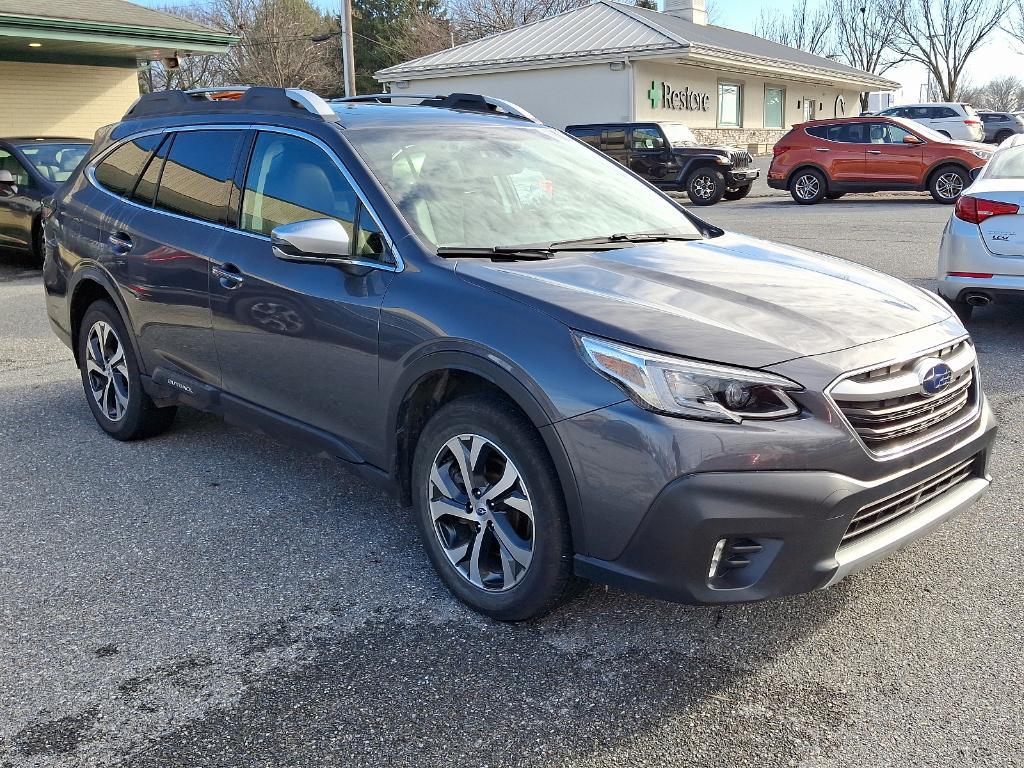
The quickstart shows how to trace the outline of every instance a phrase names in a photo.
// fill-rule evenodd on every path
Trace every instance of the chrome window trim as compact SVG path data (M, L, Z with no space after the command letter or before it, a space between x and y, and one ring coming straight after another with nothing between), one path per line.
M270 242L269 236L234 227L187 216L151 206L144 205L106 189L95 179L95 169L109 155L128 142L144 136L190 131L209 130L263 131L290 135L310 142L322 150L341 172L363 207L371 215L385 239L394 260L394 264L384 261L351 259L344 263L397 273L404 271L405 263L391 236L381 224L381 219L337 154L322 140L305 132L281 126L258 124L202 124L183 126L170 126L133 133L111 145L90 161L85 170L86 179L98 190L124 203L146 211L154 211L184 221L201 224L213 228Z
M857 432L832 396L832 391L840 382L865 372L905 362L909 359L919 358L965 341L974 346L970 334L965 334L907 356L895 358L847 371L839 375L824 388L823 393L828 404L871 459L878 461L890 461L907 455L940 441L978 419L981 413L984 398L978 362L976 358L971 368L977 390L977 397L973 407L960 418L937 433L931 434L921 441L912 441L898 449L890 451L876 451L870 448Z

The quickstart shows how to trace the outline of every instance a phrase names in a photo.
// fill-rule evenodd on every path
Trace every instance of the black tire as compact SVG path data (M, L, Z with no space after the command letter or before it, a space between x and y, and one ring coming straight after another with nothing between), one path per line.
M31 242L31 255L35 264L41 268L44 262L44 246L43 233L41 224L38 220L33 223Z
M962 323L966 323L970 320L974 310L974 306L964 301L954 300L948 300L948 303Z
M716 204L721 200L726 190L726 183L724 175L714 167L708 166L702 166L693 171L688 178L686 184L686 192L692 204L699 206L707 206Z
M837 200L841 198L847 194L844 192L829 192L824 196L830 200Z
M740 200L746 197L751 191L753 185L752 183L733 189L726 189L723 195L725 199L732 201Z
M99 426L109 435L119 440L127 441L151 437L167 429L175 419L176 407L159 408L143 389L131 338L118 311L109 301L99 300L88 307L82 321L77 342L82 381L87 402ZM100 332L99 324L104 324L107 329L105 351L90 353L90 341L94 331ZM90 372L90 361L101 360L118 360L111 365L104 365L105 374ZM102 395L94 395L94 385L102 390ZM114 333L114 340L110 339L109 332ZM105 403L101 407L99 396ZM116 351L119 347L121 351L120 357ZM109 380L109 387L103 384ZM116 397L123 392L123 398Z
M1014 135L1014 132L1009 130L1001 130L995 137L995 143L1000 144L1007 139Z
M577 586L573 570L573 550L564 499L553 465L539 434L528 420L509 403L497 397L474 395L455 399L439 409L427 423L416 445L412 473L412 492L417 524L432 564L450 592L474 610L497 620L516 621L536 618L550 611ZM497 493L495 504L486 510L487 490L481 495L468 492L451 447L453 442L463 449L463 458L471 457L476 437L489 444L477 453L477 467L469 467L473 487L486 487L489 477L508 474L508 463L518 478L512 492ZM513 550L500 544L496 531L500 519L514 526L520 544L529 544L532 556L524 569L515 561L518 572L510 581L503 566ZM532 524L528 525L529 517L500 498L531 508ZM455 511L435 519L430 504ZM442 490L435 477L444 483L450 493ZM497 556L501 557L500 583ZM452 546L442 546L442 537ZM472 568L474 553L478 567Z
M826 177L819 171L812 168L806 168L795 173L791 179L789 187L792 197L798 204L805 205L815 204L821 201L828 192Z
M956 202L960 195L971 183L970 176L961 166L947 165L937 169L932 174L929 180L929 190L934 200L939 203L948 205Z

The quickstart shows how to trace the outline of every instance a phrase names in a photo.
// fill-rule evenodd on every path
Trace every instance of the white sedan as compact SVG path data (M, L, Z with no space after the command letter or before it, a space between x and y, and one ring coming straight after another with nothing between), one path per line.
M938 278L938 291L951 304L962 320L967 320L975 307L985 306L1008 295L1019 294L1024 296L1024 135L1016 135L1003 142L972 184L957 201L953 214L944 232L940 248Z

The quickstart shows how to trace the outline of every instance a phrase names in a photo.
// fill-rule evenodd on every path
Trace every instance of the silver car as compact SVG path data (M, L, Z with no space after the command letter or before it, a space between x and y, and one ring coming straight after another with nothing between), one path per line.
M979 116L982 121L985 132L985 141L1000 144L1015 134L1024 133L1024 117L1019 115L1005 112L985 111L979 111Z
M939 293L950 302L962 320L968 319L975 307L987 305L1006 296L1024 293L1024 136L1019 134L1004 141L973 183L957 201L954 212L944 232L940 249L938 272Z

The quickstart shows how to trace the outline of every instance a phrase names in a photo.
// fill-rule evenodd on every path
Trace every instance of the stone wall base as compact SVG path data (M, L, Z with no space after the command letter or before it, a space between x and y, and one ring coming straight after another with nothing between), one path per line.
M745 148L752 154L767 154L778 140L787 133L789 129L702 128L692 128L693 132L699 141L709 144L728 145Z

